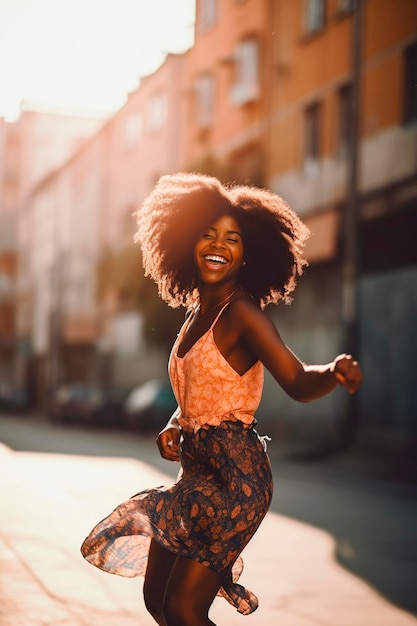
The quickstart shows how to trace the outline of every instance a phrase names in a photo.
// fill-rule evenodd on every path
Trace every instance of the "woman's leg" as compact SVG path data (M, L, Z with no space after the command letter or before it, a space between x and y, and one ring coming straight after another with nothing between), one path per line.
M173 566L176 560L176 555L164 548L152 539L149 552L148 560L143 589L144 600L147 609L159 626L166 626L163 613L163 609L166 586Z
M164 607L163 612L166 626L216 626L208 617L208 611L222 583L220 576L206 567L194 561L181 557L177 557L171 569L165 592Z

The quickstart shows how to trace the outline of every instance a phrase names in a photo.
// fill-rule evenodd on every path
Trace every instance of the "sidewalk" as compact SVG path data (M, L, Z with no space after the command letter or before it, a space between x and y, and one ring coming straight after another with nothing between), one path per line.
M80 555L79 546L90 528L119 502L145 487L162 484L172 480L145 464L129 459L14 452L0 443L0 626L156 626L145 610L142 598L142 579L124 579L101 572L85 562ZM345 571L333 560L334 540L324 532L287 518L270 513L244 553L246 568L242 575L242 582L259 596L260 608L250 616L241 616L223 599L216 599L210 618L219 626L276 626L417 626L417 619L388 603L365 583Z

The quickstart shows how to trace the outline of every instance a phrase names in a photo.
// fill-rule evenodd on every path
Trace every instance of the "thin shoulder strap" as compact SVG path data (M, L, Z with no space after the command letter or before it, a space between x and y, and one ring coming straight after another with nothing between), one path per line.
M181 339L196 313L197 308L191 308L187 310L186 314L185 319L178 333L177 338L177 342Z
M230 303L230 299L220 310L216 317L215 318L211 326L210 325L210 329L214 329L213 328L217 322L224 310Z

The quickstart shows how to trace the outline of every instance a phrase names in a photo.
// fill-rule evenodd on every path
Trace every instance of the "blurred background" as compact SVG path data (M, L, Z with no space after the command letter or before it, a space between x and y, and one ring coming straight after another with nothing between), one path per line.
M145 3L136 2L137 14L129 14L129 2L118 2L107 24L107 51L97 77L89 62L102 24L99 13L73 14L70 30L78 64L72 72L85 82L73 84L67 60L56 63L38 97L49 98L50 106L30 100L23 101L16 115L0 117L0 410L7 414L41 415L56 421L154 431L168 418L173 402L166 375L169 350L185 312L170 309L158 299L155 286L143 276L139 249L133 243L135 224L133 215L161 175L182 170L212 174L224 181L267 187L285 198L313 231L305 251L309 265L296 290L293 304L267 308L285 341L305 362L328 362L339 352L350 351L361 361L365 379L360 393L349 398L343 389L307 406L292 402L267 375L258 421L291 457L314 458L351 451L382 478L417 482L417 1L411 0L199 0L160 4L152 27L145 21ZM1 71L8 79L44 40L40 34L17 52L10 49ZM125 72L128 58L133 83L113 83L110 106L100 85L104 74ZM94 94L90 107L101 115L66 109L64 105L89 107L75 96ZM44 51L44 63L50 62L60 41L57 32ZM23 29L24 12L18 19L8 12L18 33ZM152 45L162 31L168 33L155 54ZM62 93L58 105L52 100L54 85ZM133 54L134 43L142 39L143 49ZM88 13L88 3L73 6ZM90 50L82 48L86 39L92 42ZM0 4L7 19L7 1ZM44 35L53 32L53 20Z

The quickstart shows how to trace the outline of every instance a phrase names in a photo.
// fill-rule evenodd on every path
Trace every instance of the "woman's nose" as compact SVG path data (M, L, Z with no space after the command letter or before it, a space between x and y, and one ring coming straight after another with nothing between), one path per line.
M217 238L212 240L211 245L215 248L220 248L224 247L224 245L221 239L220 239Z

